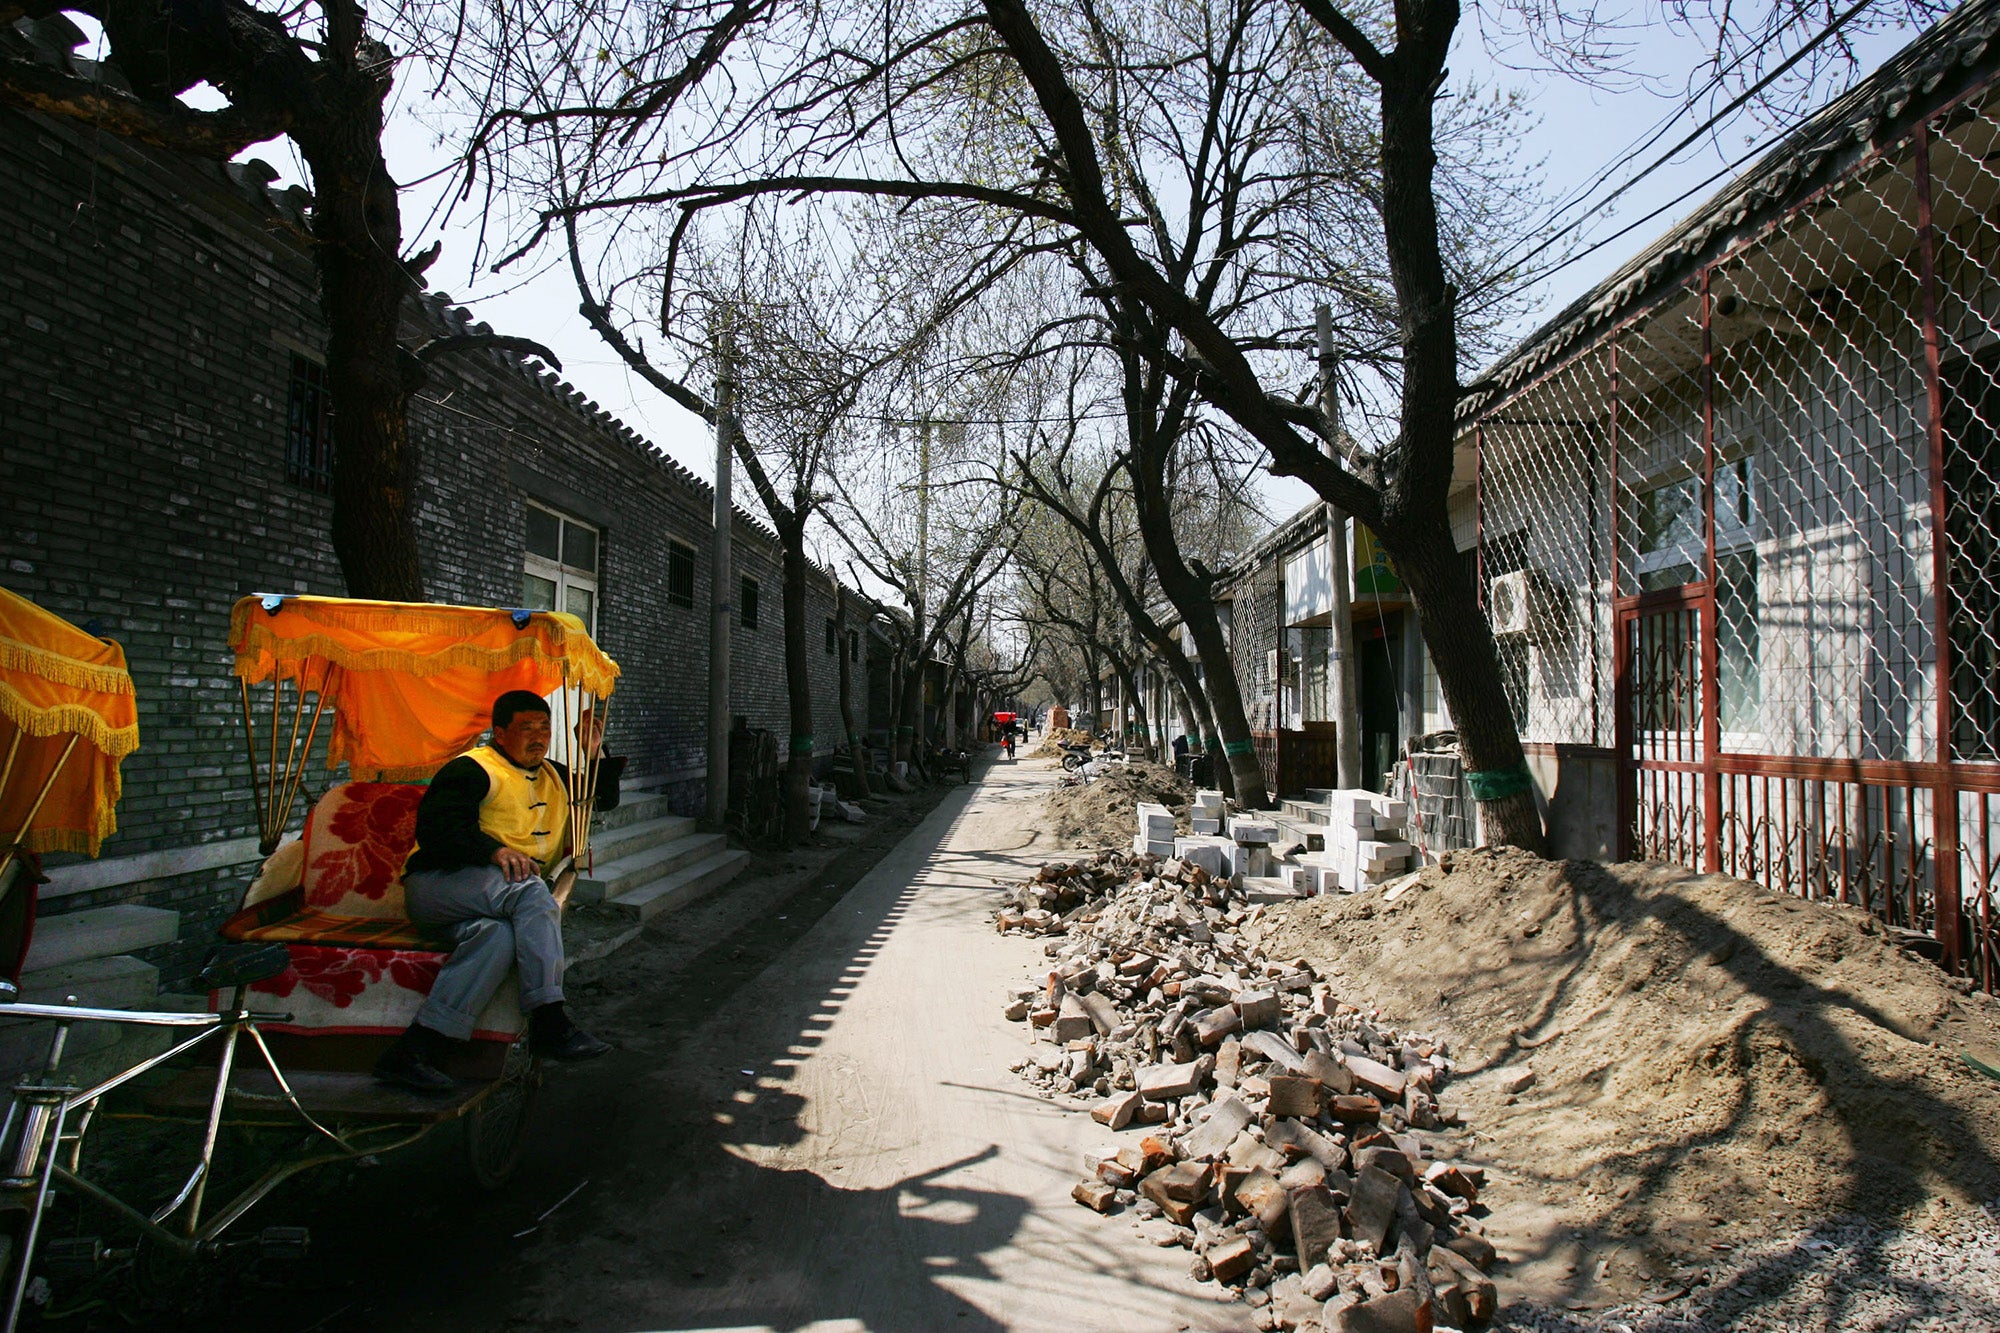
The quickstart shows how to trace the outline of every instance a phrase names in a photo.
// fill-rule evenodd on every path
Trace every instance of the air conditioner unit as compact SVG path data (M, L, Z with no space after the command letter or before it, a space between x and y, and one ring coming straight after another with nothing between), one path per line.
M1491 580L1487 608L1493 631L1497 636L1541 636L1560 628L1564 618L1565 604L1562 592L1542 570L1525 568L1496 576Z

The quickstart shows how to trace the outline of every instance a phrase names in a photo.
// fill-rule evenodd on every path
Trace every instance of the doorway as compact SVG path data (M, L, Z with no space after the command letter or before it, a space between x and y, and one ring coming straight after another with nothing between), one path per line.
M1397 761L1401 739L1400 696L1404 665L1402 611L1386 612L1376 620L1357 623L1355 629L1360 721L1361 782L1371 791L1387 791L1387 779Z

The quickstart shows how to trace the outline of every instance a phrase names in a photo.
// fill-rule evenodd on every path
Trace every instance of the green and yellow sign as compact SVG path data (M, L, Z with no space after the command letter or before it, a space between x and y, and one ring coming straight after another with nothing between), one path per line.
M1357 522L1354 528L1354 587L1357 595L1383 597L1403 594L1403 585L1388 555L1373 532Z

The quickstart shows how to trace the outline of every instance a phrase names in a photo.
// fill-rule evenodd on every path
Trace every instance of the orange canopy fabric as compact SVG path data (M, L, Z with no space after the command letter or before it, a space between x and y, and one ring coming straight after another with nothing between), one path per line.
M121 792L120 761L139 747L135 695L121 645L92 636L4 588L0 588L0 773L0 847L17 838L34 852L73 851L96 855L103 839L116 830L115 807ZM41 799L31 824L28 817Z
M346 761L356 779L404 780L424 777L469 748L490 724L490 706L499 694L519 688L544 696L568 684L600 698L612 693L621 670L592 640L579 619L564 613L311 597L250 596L240 599L232 610L230 641L237 677L250 684L287 680L317 691L330 676L334 728L327 749L329 768Z

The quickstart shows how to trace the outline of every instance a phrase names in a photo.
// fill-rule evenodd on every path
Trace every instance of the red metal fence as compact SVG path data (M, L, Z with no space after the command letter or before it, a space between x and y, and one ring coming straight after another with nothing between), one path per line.
M2000 985L2000 944L1993 919L2000 792L2000 99L1979 92L1872 150L1770 222L1724 242L1669 288L1480 409L1475 425L1481 572L1526 741L1610 749L1617 759L1623 852L1744 876L1805 896L1853 904L1938 939L1948 964Z

